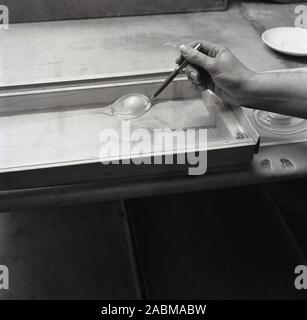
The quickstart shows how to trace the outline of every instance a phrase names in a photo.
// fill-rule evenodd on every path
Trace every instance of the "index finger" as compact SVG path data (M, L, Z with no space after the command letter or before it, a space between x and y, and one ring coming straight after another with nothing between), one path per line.
M202 45L202 41L194 41L188 44L188 45L194 48L198 45L200 44ZM181 56L183 55L179 55L175 61L178 65L182 63L184 61L184 57ZM202 51L202 47L198 49L201 53Z
M210 57L215 58L218 54L224 50L224 47L220 45L208 41L202 40L197 40L189 43L188 46L194 47L198 44L200 43L202 45L200 50L199 51L205 54ZM178 64L182 63L184 58L180 55L176 60L177 65Z

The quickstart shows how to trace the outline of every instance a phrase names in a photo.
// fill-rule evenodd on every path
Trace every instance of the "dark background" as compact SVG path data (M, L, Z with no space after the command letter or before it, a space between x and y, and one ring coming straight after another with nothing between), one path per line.
M0 4L8 6L10 13L10 23L32 21L56 20L80 18L90 18L132 15L166 13L191 12L226 9L227 0L179 0L175 1L161 0L51 0L3 0Z

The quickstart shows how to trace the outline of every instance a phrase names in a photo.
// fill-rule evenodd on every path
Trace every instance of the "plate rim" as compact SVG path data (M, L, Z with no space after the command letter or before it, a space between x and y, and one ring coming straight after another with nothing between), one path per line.
M270 42L265 39L265 37L266 35L274 30L279 30L284 29L291 30L293 31L298 29L301 30L307 34L307 30L303 28L297 27L292 27L287 26L283 27L277 27L271 28L266 30L262 33L261 38L264 44L265 44L272 49L281 53L289 55L298 56L307 56L307 48L305 53L301 52L291 51L282 50L284 49L277 47Z

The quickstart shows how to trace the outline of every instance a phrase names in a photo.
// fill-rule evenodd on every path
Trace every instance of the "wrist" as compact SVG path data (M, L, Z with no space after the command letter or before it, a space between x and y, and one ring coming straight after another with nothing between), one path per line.
M250 107L254 107L255 102L261 98L261 95L259 95L259 92L261 92L260 88L260 84L263 83L262 74L256 72L252 72L248 74L248 75L244 81L243 81L241 89L240 102L242 106Z

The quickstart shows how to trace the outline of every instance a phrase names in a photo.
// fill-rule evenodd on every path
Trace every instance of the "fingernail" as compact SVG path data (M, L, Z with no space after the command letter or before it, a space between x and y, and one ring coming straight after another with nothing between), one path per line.
M198 81L198 77L196 73L195 72L191 72L190 75L192 79L193 80L197 82Z
M180 48L181 53L186 54L188 54L190 50L189 49L189 48L184 45L181 45Z

